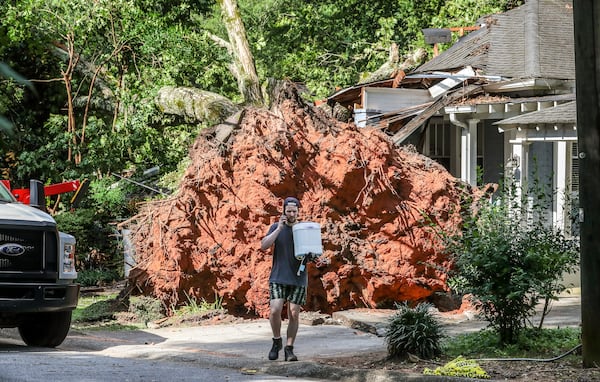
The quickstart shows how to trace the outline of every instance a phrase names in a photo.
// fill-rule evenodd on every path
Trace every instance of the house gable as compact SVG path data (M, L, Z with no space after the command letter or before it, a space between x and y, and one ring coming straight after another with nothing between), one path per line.
M528 2L524 5L509 12L491 16L487 19L490 43L486 69L486 73L512 78L550 78L575 79L574 45L573 34L573 16L572 1L566 0L538 0Z

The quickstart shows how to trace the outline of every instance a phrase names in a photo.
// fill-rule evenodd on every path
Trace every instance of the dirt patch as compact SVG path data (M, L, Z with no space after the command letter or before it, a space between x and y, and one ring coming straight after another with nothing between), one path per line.
M535 381L554 382L560 381L565 382L588 382L600 380L600 368L583 368L581 357L577 355L572 355L553 362L511 361L478 361L479 365L485 370L492 380L505 380L519 382ZM432 370L452 360L451 358L442 358L433 362L418 360L401 360L387 359L387 352L371 352L357 356L338 358L330 358L315 360L321 364L345 368L353 368L379 370L392 370L414 374L422 374L426 368Z
M177 327L210 325L229 324L233 324L246 321L245 319L228 314L224 309L214 309L191 314L179 315L175 315L148 323L148 328Z

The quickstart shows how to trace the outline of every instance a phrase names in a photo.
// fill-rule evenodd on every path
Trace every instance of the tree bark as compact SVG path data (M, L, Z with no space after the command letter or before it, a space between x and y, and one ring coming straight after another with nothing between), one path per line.
M159 90L157 97L156 103L160 110L165 113L177 115L185 117L188 121L197 123L206 122L211 125L220 123L240 109L234 103L227 98L218 94L196 88L184 87L164 87Z
M253 56L250 50L244 25L240 15L236 0L219 0L219 4L221 8L224 22L227 30L230 44L234 61L234 74L237 78L239 90L247 104L260 105L264 103Z

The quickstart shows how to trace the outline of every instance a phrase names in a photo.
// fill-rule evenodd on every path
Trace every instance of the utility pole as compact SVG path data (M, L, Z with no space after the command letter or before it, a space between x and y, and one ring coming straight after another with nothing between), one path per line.
M600 367L600 194L600 24L600 3L596 0L573 0L576 75L577 124L580 174L580 223L581 263L580 268L581 282L582 351L584 367Z

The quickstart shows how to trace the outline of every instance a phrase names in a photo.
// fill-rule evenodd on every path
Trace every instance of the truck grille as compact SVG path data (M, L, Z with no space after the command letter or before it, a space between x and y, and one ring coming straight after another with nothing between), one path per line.
M7 273L12 273L16 272L30 275L57 271L57 235L56 231L23 229L5 229L0 226L0 275Z

